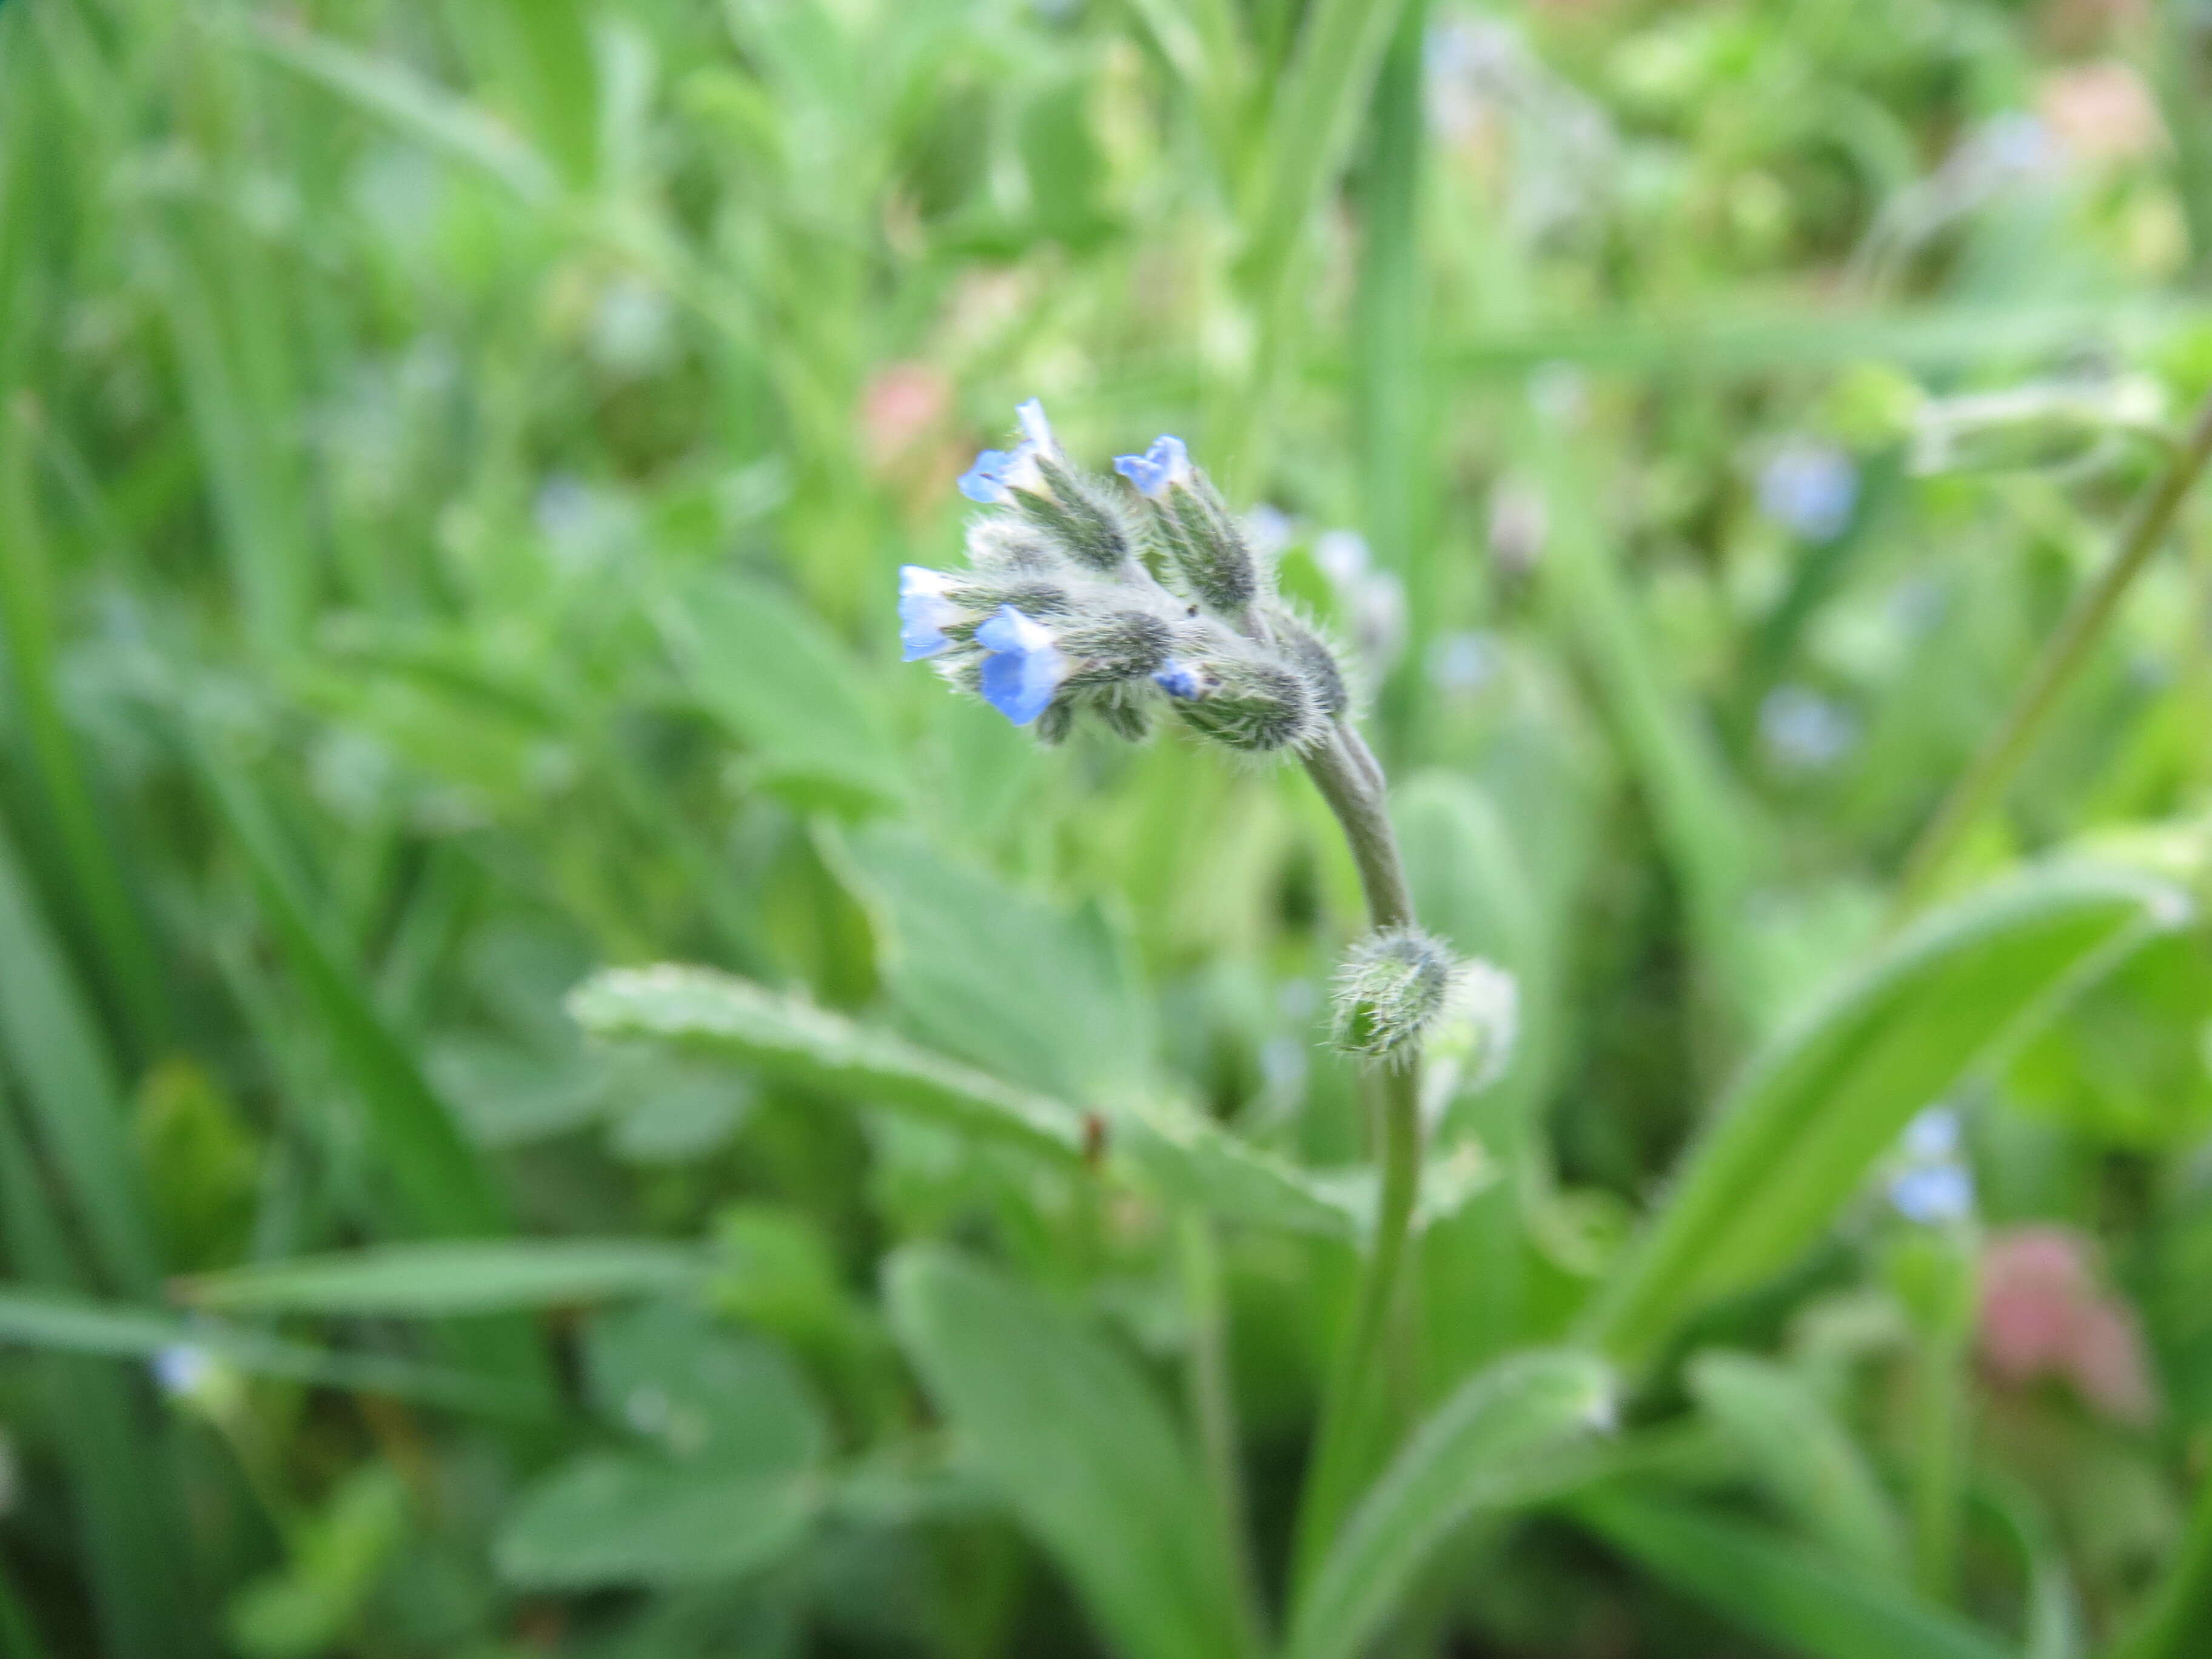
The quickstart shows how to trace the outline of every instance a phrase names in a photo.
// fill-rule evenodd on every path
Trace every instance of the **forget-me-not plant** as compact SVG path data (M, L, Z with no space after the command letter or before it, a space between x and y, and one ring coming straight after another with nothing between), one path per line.
M1278 597L1272 562L1175 435L1113 461L1121 483L1084 472L1066 456L1040 404L1033 399L1018 409L1019 440L1011 449L982 451L958 485L981 510L968 526L964 570L902 569L898 604L902 649L1049 744L1064 738L1079 716L1091 716L1124 739L1143 739L1164 710L1203 738L1248 755L1296 757L1305 768L1344 829L1367 899L1371 931L1352 948L1335 988L1335 1043L1373 1075L1380 1183L1371 1245L1342 1369L1334 1379L1301 1524L1302 1548L1330 1532L1360 1479L1360 1420L1370 1408L1419 1186L1425 1119L1421 1063L1428 1049L1468 1088L1496 1077L1512 1038L1514 999L1507 975L1466 963L1417 925L1387 806L1382 770L1352 723L1352 699L1336 647Z

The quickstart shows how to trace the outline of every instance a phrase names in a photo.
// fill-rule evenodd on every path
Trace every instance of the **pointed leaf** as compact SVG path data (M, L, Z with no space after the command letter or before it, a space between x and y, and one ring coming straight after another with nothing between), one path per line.
M1965 1620L1766 1529L1680 1501L1655 1499L1617 1490L1577 1500L1573 1510L1580 1520L1651 1573L1753 1633L1814 1659L2010 1659L2005 1645Z
M1967 1072L2063 999L2192 912L2179 888L2131 872L2076 865L2051 865L1976 893L1931 915L1889 945L1766 1048L1692 1152L1671 1196L1594 1313L1595 1334L1618 1358L1643 1363L1684 1314L1781 1270L1819 1235L1912 1115L1954 1088Z

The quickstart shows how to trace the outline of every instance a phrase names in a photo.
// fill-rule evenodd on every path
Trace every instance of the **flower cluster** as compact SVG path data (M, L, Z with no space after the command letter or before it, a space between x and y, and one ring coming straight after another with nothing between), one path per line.
M1073 466L1060 447L1039 403L1030 399L1018 410L1021 439L1012 450L985 450L957 483L963 495L988 510L970 521L965 571L903 567L898 606L905 659L932 659L945 678L1050 743L1064 738L1079 713L1090 712L1121 738L1144 738L1158 709L1171 706L1194 731L1233 748L1256 752L1301 750L1322 738L1349 704L1344 678L1331 645L1274 598L1267 570L1219 495L1171 435L1114 463L1135 496Z

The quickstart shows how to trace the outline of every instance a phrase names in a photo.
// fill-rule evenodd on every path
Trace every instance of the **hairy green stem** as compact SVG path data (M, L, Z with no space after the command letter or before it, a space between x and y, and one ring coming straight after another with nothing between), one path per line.
M1417 1063L1373 1073L1380 1183L1374 1233L1363 1269L1352 1322L1332 1369L1313 1457L1305 1480L1294 1547L1294 1582L1304 1583L1317 1567L1376 1459L1382 1370L1398 1300L1420 1175L1419 1073ZM1361 878L1372 924L1376 929L1412 925L1414 916L1403 866L1387 813L1386 787L1380 768L1357 731L1340 721L1329 742L1307 755L1306 768L1344 830Z
M2184 501L2212 457L2212 396L2207 397L2166 468L2138 500L2120 534L2112 556L2095 580L2075 599L1999 725L1952 789L1906 857L1893 921L1904 921L1929 898L1958 847L2007 788L2049 716L2085 662L2125 592L2166 535Z
M2177 1554L2149 1595L2138 1620L2110 1651L2109 1659L2180 1659L2198 1650L2193 1644L2212 1624L2212 1474L2200 1480L2190 1522Z

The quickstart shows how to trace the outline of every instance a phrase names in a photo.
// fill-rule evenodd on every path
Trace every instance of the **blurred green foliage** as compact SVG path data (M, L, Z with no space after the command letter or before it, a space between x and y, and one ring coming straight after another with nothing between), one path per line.
M1376 0L13 0L0 32L0 1659L1167 1654L1867 1655L2186 1656L2212 1627L2212 957L2197 902L2212 892L2212 508L2189 505L1923 917L1891 926L1899 864L2212 381L2212 17L2201 4ZM896 568L957 562L956 475L1031 394L1090 462L1180 432L1279 552L1280 586L1352 649L1423 920L1518 980L1520 1041L1494 1086L1439 1103L1391 1436L1333 1549L1292 1571L1296 1486L1376 1203L1356 1077L1324 1048L1328 976L1361 923L1353 866L1297 769L1227 771L1180 738L1046 750L893 656ZM1897 1134L1939 1100L1963 1112L1978 1218L1931 1234L1883 1201Z

